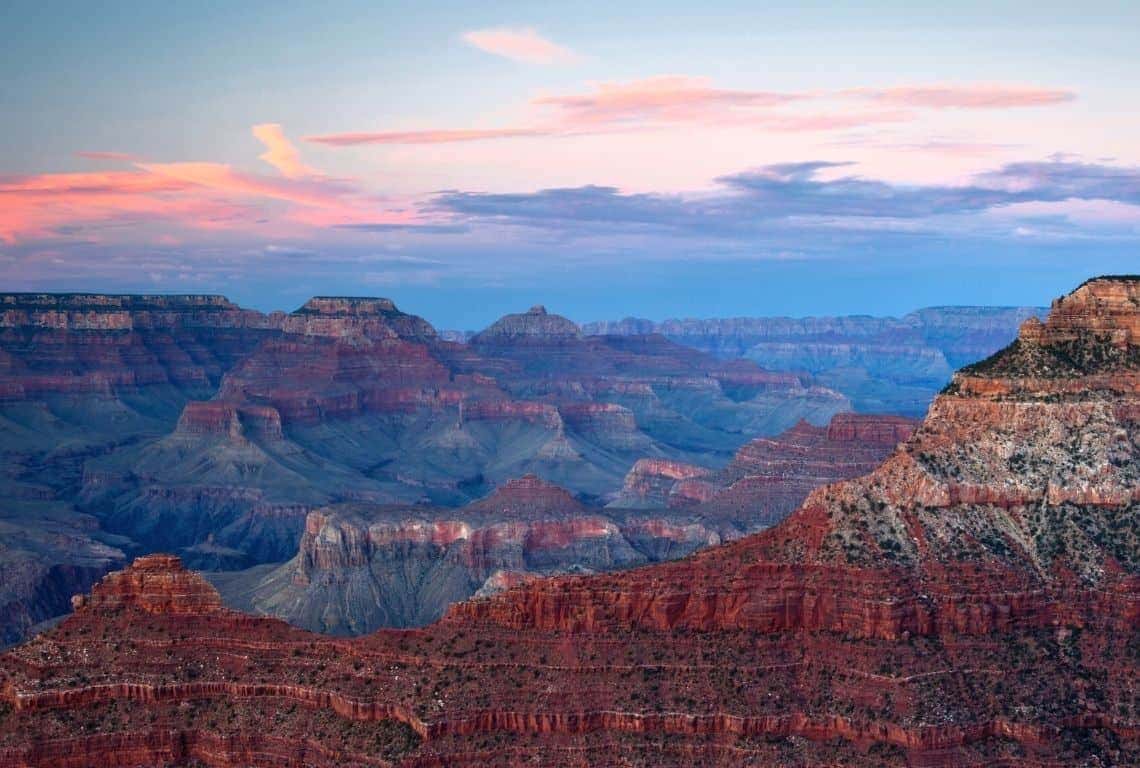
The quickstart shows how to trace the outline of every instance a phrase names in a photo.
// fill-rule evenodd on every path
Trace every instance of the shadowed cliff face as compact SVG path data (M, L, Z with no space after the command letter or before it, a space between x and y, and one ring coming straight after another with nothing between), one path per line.
M255 570L243 575L225 575L217 579L231 606L280 617L303 628L339 635L361 634L382 627L421 626L436 620L455 602L500 591L503 586L557 573L604 571L684 556L699 548L742 535L744 529L730 523L706 524L697 516L660 510L611 513L585 507L569 493L532 475L506 482L486 498L460 508L388 507L356 503L323 508L309 514L297 556L267 574Z
M1102 766L1140 763L1140 633L1140 572L1136 533L1137 446L1140 441L1133 280L1097 280L1058 302L1043 328L1032 324L1003 357L960 374L918 429L871 474L816 490L790 518L771 529L677 561L615 573L525 581L493 596L460 604L438 623L417 631L383 631L349 641L321 638L273 621L200 605L203 586L171 588L166 611L150 612L128 600L83 606L71 619L0 659L0 766L71 765L68 755L83 753L88 763L156 762L226 766L283 764L341 765L586 765ZM167 561L171 586L193 580Z
M358 634L382 627L419 626L438 619L452 603L499 591L499 585L560 573L605 571L677 558L703 547L761 530L785 518L816 486L869 471L915 428L915 422L899 417L839 414L824 428L802 422L778 436L751 441L720 471L666 459L639 459L616 498L605 510L585 506L566 491L532 475L506 482L485 498L456 509L350 503L324 507L309 514L296 557L268 573L258 569L219 577L217 581L233 607L280 617L299 627L334 634Z
M399 507L353 504L325 507L309 513L298 554L269 573L224 574L217 579L229 605L282 618L298 627L339 635L357 635L383 627L416 627L439 619L450 605L476 595L493 595L508 585L556 573L607 571L689 555L696 549L741 536L747 527L729 522L706 522L698 515L664 509L647 509L642 512L588 508L559 487L530 475L506 482L487 497L459 508Z
M584 338L572 322L539 309L501 319L469 346L442 341L427 321L401 311L386 298L316 297L294 312L262 315L215 296L110 296L87 294L0 294L0 495L19 500L0 512L15 534L0 555L0 566L13 575L0 598L6 640L18 639L28 627L66 609L66 591L87 589L93 579L136 553L176 550L195 567L232 571L295 556L310 512L337 504L458 506L481 498L509 479L534 472L591 501L614 491L634 461L647 456L722 465L749 436L776 432L801 418L823 422L848 402L834 391L803 386L796 376L769 374L752 364L726 363L657 337Z

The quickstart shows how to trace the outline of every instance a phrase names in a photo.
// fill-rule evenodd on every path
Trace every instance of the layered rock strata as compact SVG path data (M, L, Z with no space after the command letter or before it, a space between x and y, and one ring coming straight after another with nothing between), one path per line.
M386 507L356 503L323 508L309 513L297 556L267 574L227 575L218 580L231 605L280 617L299 627L339 635L356 635L383 627L420 626L440 618L450 605L478 594L492 594L511 584L557 573L604 571L684 556L702 547L741 535L741 530L727 525L711 528L691 516L659 510L614 515L586 507L566 491L532 475L507 482L486 498L457 509Z
M1122 766L1140 763L1140 542L1136 535L1140 398L1127 315L1132 279L1096 280L1057 303L1043 330L1034 326L998 358L958 376L922 425L874 473L817 490L784 522L764 532L669 563L608 574L526 581L496 595L459 604L442 621L423 629L335 641L290 628L281 622L218 610L147 612L131 605L85 606L59 627L0 659L0 766L71 765L78 752L91 762L162 759L178 763L270 765L283 753L304 754L315 764L373 765L900 766ZM185 749L169 749L172 732Z
M635 464L610 507L687 509L713 520L730 521L745 530L758 531L787 517L816 487L869 472L913 432L918 422L904 417L845 413L835 415L825 428L802 421L774 438L756 438L742 446L723 469L715 470L672 461L645 459Z
M83 589L126 556L159 550L179 552L194 567L231 570L286 560L296 554L309 511L344 503L460 505L481 498L511 478L535 472L594 502L614 490L634 461L643 456L724 463L747 436L775 431L801 416L820 421L848 404L835 392L804 386L797 376L768 374L753 364L726 363L657 337L585 338L571 321L538 308L499 320L469 346L442 340L428 322L381 298L315 297L294 312L265 314L246 310L219 296L116 296L93 294L4 294L0 296L0 496L20 500L0 512L18 544L0 550L0 566L16 575L0 593L4 638L17 639L33 625L65 609L67 589ZM44 543L61 530L71 545ZM87 556L105 546L113 557Z

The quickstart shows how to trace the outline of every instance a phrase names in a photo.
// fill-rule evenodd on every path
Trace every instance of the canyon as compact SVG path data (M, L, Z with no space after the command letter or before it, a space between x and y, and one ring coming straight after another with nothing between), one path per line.
M231 572L286 562L297 555L312 512L336 506L455 509L485 497L504 483L531 473L563 487L586 507L600 508L639 458L656 458L720 466L750 437L777 433L804 418L819 424L851 406L845 396L784 373L770 373L747 361L724 361L655 336L596 336L542 307L504 317L464 345L445 340L424 320L381 298L315 297L292 313L262 313L241 308L223 297L186 295L0 294L0 517L5 539L0 548L2 644L18 641L39 623L68 612L68 597L138 554L170 550L195 568Z
M214 588L171 555L151 555L101 580L62 623L0 656L0 767L146 764L263 765L921 766L931 768L1134 765L1140 762L1140 579L1140 277L1095 278L1055 301L1046 319L1027 318L1011 345L955 374L918 427L903 420L831 420L826 434L799 426L784 447L753 445L705 476L680 464L644 465L622 493L664 494L678 509L708 501L670 485L759 469L775 471L797 445L826 456L828 445L860 436L886 449L887 457L869 473L814 489L791 515L770 528L667 562L603 573L512 579L452 608L427 627L336 639L226 608ZM527 478L518 489L567 506L578 502ZM312 546L312 564L347 551L328 536L329 547Z
M483 499L455 508L347 502L309 512L296 556L274 569L257 568L209 576L231 607L285 619L295 626L329 634L357 635L385 627L422 626L440 618L451 604L539 577L620 569L687 556L700 548L732 540L763 529L786 517L816 486L868 472L914 429L916 423L903 417L837 414L825 428L801 422L777 436L750 441L719 471L666 459L641 459L634 464L615 499L604 507L587 506L564 489L531 474L504 482Z

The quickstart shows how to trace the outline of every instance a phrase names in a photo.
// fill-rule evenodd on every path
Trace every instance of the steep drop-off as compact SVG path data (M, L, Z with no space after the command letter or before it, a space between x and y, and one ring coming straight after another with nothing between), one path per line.
M172 587L167 600L149 597L141 607L116 578L59 627L0 658L0 766L51 766L132 762L222 765L338 765L937 766L941 768L1137 765L1140 760L1140 546L1136 532L1140 462L1140 278L1092 280L1056 303L1046 323L1027 323L1018 341L996 357L959 374L919 429L872 474L816 490L790 518L767 531L669 563L594 576L563 576L518 584L497 595L460 604L429 628L338 641L221 609L173 562L162 563Z

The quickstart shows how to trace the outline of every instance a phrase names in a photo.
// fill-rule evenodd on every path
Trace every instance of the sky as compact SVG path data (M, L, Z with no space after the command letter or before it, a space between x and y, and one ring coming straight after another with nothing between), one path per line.
M384 295L442 328L479 329L500 315L541 303L576 320L766 315L901 314L922 306L952 304L1042 305L1094 274L1140 272L1140 46L1140 3L771 3L667 0L651 3L362 2L100 3L6 0L0 20L0 290L220 293L259 310L294 309L311 295Z

